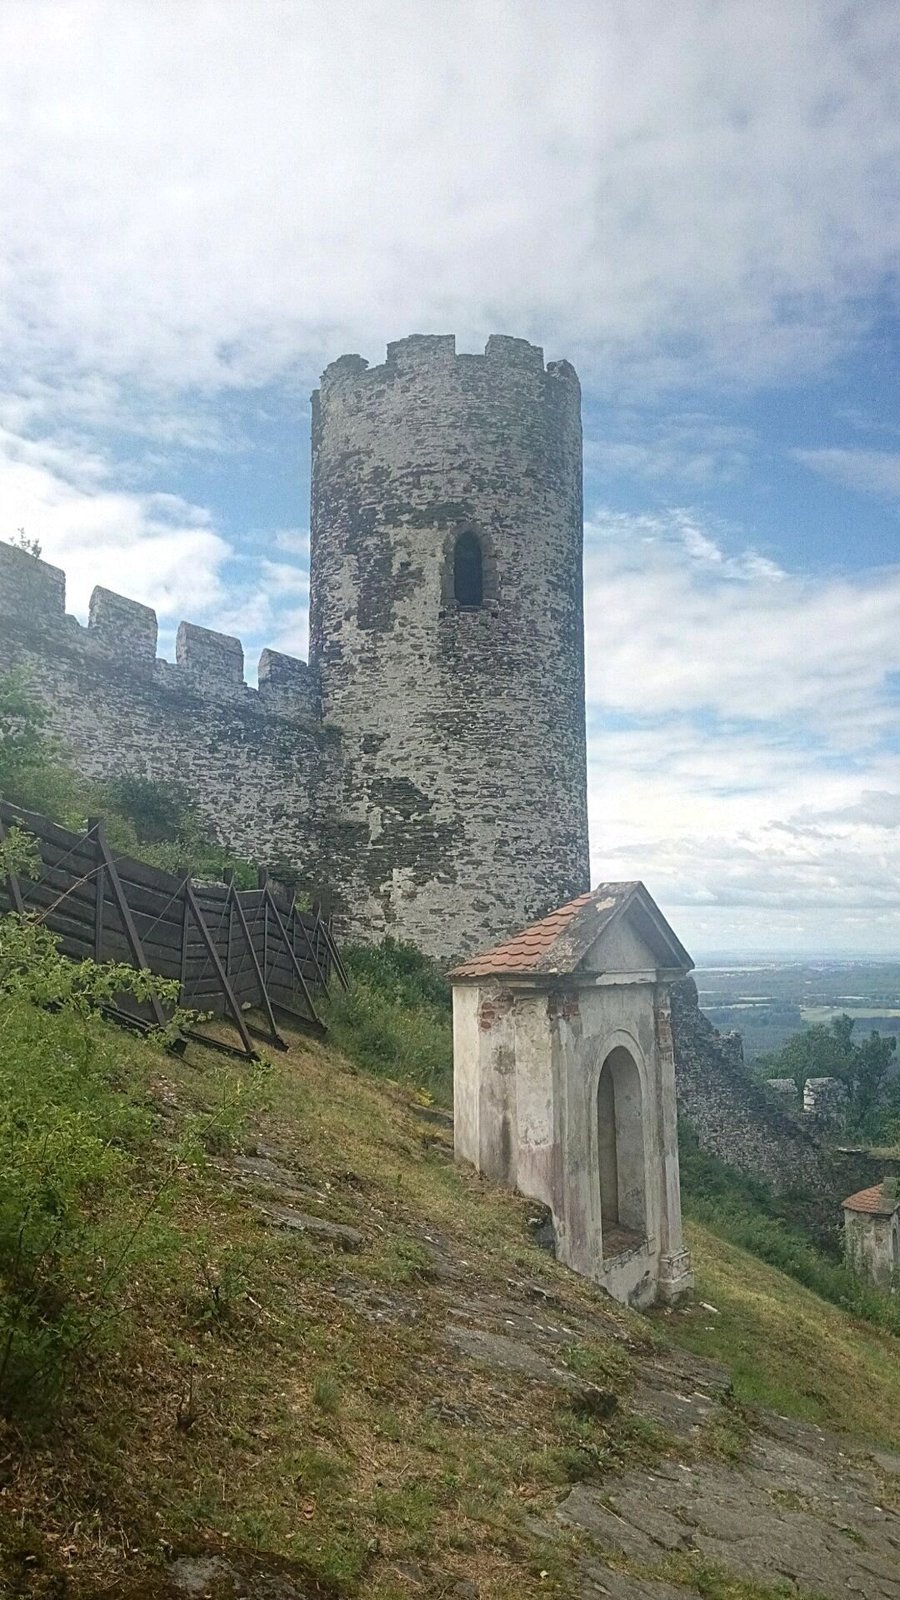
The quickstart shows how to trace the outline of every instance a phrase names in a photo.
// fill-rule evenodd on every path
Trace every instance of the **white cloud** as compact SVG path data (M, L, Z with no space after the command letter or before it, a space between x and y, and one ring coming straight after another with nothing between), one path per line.
M849 488L891 499L900 499L900 452L831 447L815 449L795 449L790 452L792 458L808 468Z
M385 340L415 329L457 331L462 348L479 348L490 331L520 332L577 361L588 389L615 395L617 422L594 447L593 465L695 490L746 474L753 436L697 411L630 428L621 403L670 382L733 379L742 385L819 371L865 330L863 305L891 292L900 244L900 14L891 0L810 0L801 6L701 0L450 0L254 0L252 7L193 0L5 0L0 9L0 366L8 393L0 402L0 538L22 525L69 574L69 603L82 617L97 577L158 609L167 641L181 616L228 628L243 639L251 665L258 644L304 652L306 535L281 529L261 566L238 553L202 504L133 487L147 480L84 439L112 428L150 450L222 451L229 443L228 392L288 374L301 391L325 360L351 348L381 360ZM815 906L828 906L852 940L869 938L855 896L865 892L882 939L900 932L887 884L900 881L885 797L899 793L890 674L900 672L900 568L843 579L804 577L689 510L633 518L597 511L588 530L587 595L597 873L644 876L678 912L677 925L715 943L717 927L819 943ZM887 497L900 491L896 452L835 450L796 452L810 469Z
M591 422L585 434L585 468L606 479L612 474L647 480L652 483L677 483L695 489L739 481L747 475L754 438L751 430L701 413L675 414L655 418L647 408L640 412L618 405Z
M44 559L66 570L68 609L84 620L91 591L99 581L157 610L165 637L182 617L203 622L225 601L221 570L230 553L228 544L213 527L207 510L169 493L128 493L116 487L101 456L50 441L26 439L0 428L0 498L5 520L0 537L11 538L19 528L40 543Z
M596 510L588 525L587 584L588 636L602 640L602 648L588 658L589 698L635 714L709 713L771 724L784 719L794 730L823 732L847 751L896 721L896 706L887 692L888 674L900 671L900 566L853 577L818 578L789 573L753 549L727 554L721 540L685 511L635 517Z
M900 755L892 674L900 671L900 568L862 574L853 580L800 577L725 545L721 534L680 513L664 517L596 516L588 530L586 613L592 847L594 879L643 877L686 938L706 950L747 944L756 949L892 949L900 935Z
M525 4L499 0L257 1L251 6L145 0L6 0L0 11L0 336L11 367L58 373L60 362L111 380L119 375L176 387L254 382L299 361L306 377L324 356L360 343L377 358L386 338L414 328L454 328L473 346L494 328L534 335L582 360L588 376L617 383L629 366L646 382L711 371L753 377L819 366L859 331L861 295L893 273L900 242L897 52L900 22L891 0L856 7L819 0L800 6L760 6L756 0L620 0Z
M818 812L819 819L824 822L837 822L864 823L877 828L900 829L900 794L882 790L864 790L857 802L831 812ZM817 814L815 811L808 811L799 815L798 822L808 827Z
M245 585L239 576L232 575L227 602L217 613L216 627L239 636L245 648L246 677L255 682L256 665L261 649L272 648L301 659L306 659L308 644L308 607L309 577L306 565L296 560L275 561L264 559L257 563L241 562L237 572L249 571L249 582ZM275 543L289 555L294 552L302 558L308 551L308 535L299 530L283 530Z

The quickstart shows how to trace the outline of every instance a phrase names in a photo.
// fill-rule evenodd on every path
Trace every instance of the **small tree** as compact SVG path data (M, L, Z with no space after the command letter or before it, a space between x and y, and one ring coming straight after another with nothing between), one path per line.
M896 1038L873 1031L868 1038L858 1043L853 1040L854 1020L846 1012L826 1024L816 1024L788 1039L781 1049L765 1057L760 1065L766 1077L791 1077L801 1095L809 1077L832 1077L844 1084L847 1094L846 1127L860 1133L880 1131L876 1125L887 1116L891 1099L889 1074L896 1050Z
M31 555L36 559L40 559L42 552L42 546L38 540L27 538L24 527L20 527L17 531L17 536L10 542L16 547Z
M794 1082L800 1096L809 1077L826 1076L846 1081L854 1049L851 1039L853 1019L844 1014L827 1024L816 1024L790 1037L780 1049L763 1058L760 1066L766 1077L790 1077Z

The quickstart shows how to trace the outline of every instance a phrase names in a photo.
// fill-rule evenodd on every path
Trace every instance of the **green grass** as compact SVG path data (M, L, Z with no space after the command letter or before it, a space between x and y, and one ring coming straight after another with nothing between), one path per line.
M124 1563L136 1580L151 1572L162 1548L221 1547L294 1563L342 1596L395 1597L398 1564L424 1561L496 1600L564 1594L563 1581L539 1576L566 1563L542 1553L522 1521L522 1509L573 1478L646 1458L649 1441L620 1414L603 1421L576 1415L549 1386L515 1383L450 1354L444 1338L449 1306L467 1307L472 1296L503 1296L522 1274L549 1284L564 1318L587 1317L590 1334L572 1359L608 1381L631 1382L622 1336L641 1345L641 1321L536 1250L527 1230L527 1206L455 1167L447 1138L411 1111L408 1094L357 1073L330 1048L302 1045L272 1064L251 1109L243 1143L272 1145L323 1202L307 1204L364 1232L366 1248L350 1256L315 1249L304 1237L265 1230L252 1206L221 1175L227 1147L206 1154L195 1133L216 1115L231 1066L198 1048L181 1061L92 1017L88 1022L94 1066L80 1102L99 1137L123 1150L121 1171L83 1199L83 1216L137 1215L154 1195L174 1149L187 1139L195 1153L167 1194L165 1213L147 1226L117 1283L117 1309L102 1343L89 1344L53 1400L54 1428L27 1440L15 1417L0 1420L6 1510L18 1528L19 1566L35 1554L48 1578L79 1600L120 1582ZM108 1122L107 1094L140 1119L137 1134ZM36 1022L71 1049L72 1037L59 1014L36 1013ZM68 1081L50 1077L43 1107L70 1094ZM0 1551L0 1590L14 1575ZM462 1263L447 1280L437 1268L443 1260ZM91 1262L73 1286L76 1305Z
M776 1197L766 1185L726 1166L721 1160L701 1150L693 1131L682 1122L680 1129L680 1151L684 1214L734 1245L749 1252L853 1316L900 1336L900 1300L881 1294L854 1275L840 1258L840 1236L836 1228L828 1252L790 1218L803 1217L804 1196L787 1194Z
M343 953L352 978L351 991L335 990L326 1013L333 1044L371 1074L412 1085L436 1102L448 1106L452 1101L452 1026L449 984L437 967L412 946L387 938L379 946L350 948Z
M667 1335L689 1350L728 1366L736 1397L741 1401L880 1442L892 1448L900 1447L900 1342L895 1336L852 1316L797 1283L792 1278L697 1222L688 1224L687 1233L697 1281L697 1298L690 1307L659 1316Z
M420 1115L421 1071L406 1089L351 1065L329 1045L299 1041L256 1077L199 1048L178 1059L95 1018L38 1010L22 999L17 1038L40 1040L21 1086L46 1122L74 1107L83 1136L70 1211L83 1247L69 1254L65 1292L78 1316L94 1304L100 1231L144 1219L116 1279L114 1315L66 1370L66 1385L51 1394L54 1428L28 1436L20 1414L0 1420L4 1491L0 1527L0 1590L83 1600L101 1592L142 1592L168 1548L226 1550L277 1572L287 1562L342 1600L391 1600L413 1591L401 1574L421 1563L448 1592L465 1580L486 1600L560 1600L572 1592L569 1537L536 1533L570 1483L652 1466L677 1449L729 1464L742 1458L746 1421L739 1406L722 1406L688 1446L629 1408L642 1361L652 1363L669 1338L734 1366L736 1396L887 1442L895 1436L900 1366L896 1339L847 1315L695 1223L689 1232L703 1298L713 1303L646 1322L536 1248L526 1223L532 1208L453 1162L450 1132ZM227 1165L233 1147L269 1149L305 1189L304 1207L353 1226L365 1237L360 1251L334 1254L304 1236L267 1229ZM579 1380L573 1389L507 1372L460 1353L445 1337L451 1321L486 1316L508 1336L511 1298L519 1316L574 1331L551 1357ZM421 989L444 1022L439 977L395 950L373 958L375 990L402 1011L403 985ZM750 1600L750 1590L699 1570L687 1580L713 1600ZM156 1199L177 1151L188 1152L159 1207ZM95 1161L88 1135L110 1156ZM228 1137L209 1136L225 1119Z

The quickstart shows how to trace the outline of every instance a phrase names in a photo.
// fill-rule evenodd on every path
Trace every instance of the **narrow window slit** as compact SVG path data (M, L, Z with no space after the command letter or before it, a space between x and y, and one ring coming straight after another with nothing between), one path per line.
M457 604L462 607L477 608L483 604L483 565L481 545L475 533L464 531L457 539L454 551L454 593Z

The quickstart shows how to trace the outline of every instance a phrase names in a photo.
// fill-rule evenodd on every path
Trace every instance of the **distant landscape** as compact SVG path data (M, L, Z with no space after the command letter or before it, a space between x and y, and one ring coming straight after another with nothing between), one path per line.
M857 958L786 959L754 958L712 957L695 971L701 1008L714 1025L722 1031L737 1030L743 1035L745 1059L750 1062L782 1045L789 1036L807 1025L827 1022L845 1012L855 1020L854 1037L860 1038L874 1029L883 1035L900 1035L900 961Z

